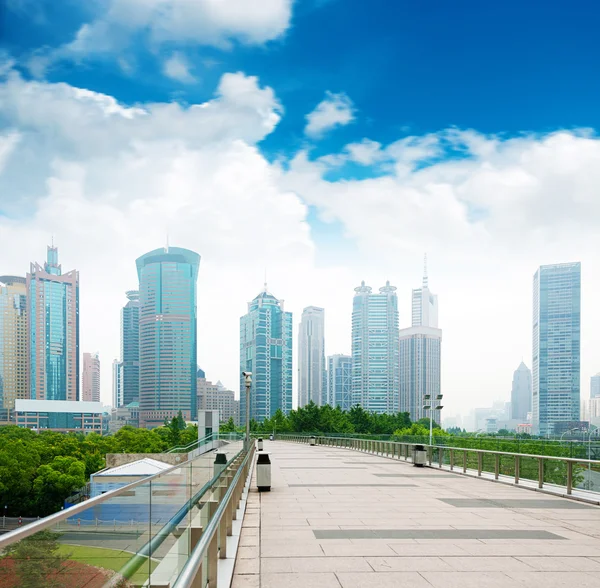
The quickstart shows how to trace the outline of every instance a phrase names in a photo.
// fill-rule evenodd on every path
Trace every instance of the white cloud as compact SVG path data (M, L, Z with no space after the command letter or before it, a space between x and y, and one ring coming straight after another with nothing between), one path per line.
M197 81L190 71L190 66L184 55L179 52L174 52L163 64L163 72L165 76L185 84L195 83Z
M324 100L318 104L316 108L306 116L307 124L305 128L305 132L309 137L317 138L333 128L349 124L354 118L354 111L353 104L349 97L343 93L337 94L327 92Z
M346 151L350 160L363 165L371 165L379 160L383 157L381 150L381 143L364 138L361 142L349 144L345 147L345 151Z

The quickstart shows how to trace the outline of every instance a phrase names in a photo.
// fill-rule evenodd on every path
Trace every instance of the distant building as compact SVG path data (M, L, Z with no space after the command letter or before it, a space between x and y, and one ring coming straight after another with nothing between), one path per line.
M412 291L412 327L400 329L400 411L409 413L411 420L416 421L422 418L429 417L429 410L424 411L424 395L429 394L432 398L431 402L435 402L435 397L441 393L441 352L442 330L438 328L438 297L429 291L426 266L423 277L422 287ZM440 415L438 410L433 418L436 422L440 423Z
M63 275L58 260L58 249L53 246L47 248L47 260L43 267L36 263L31 263L30 271L27 275L27 285L28 307L27 311L29 347L27 377L30 399L74 401L79 400L79 273L75 269Z
M531 371L522 361L513 376L511 395L511 419L517 420L521 423L527 422L527 415L531 412L532 402L532 388Z
M114 409L119 407L124 406L123 395L123 387L122 383L123 377L123 363L115 359L112 365L112 385L113 405Z
M246 406L244 378L241 372L248 371L253 372L252 381L250 411L250 418L261 422L270 417L280 408L286 415L292 410L292 313L284 310L284 300L279 300L269 292L266 287L248 305L248 313L240 318L240 423L245 425Z
M113 408L110 415L110 419L108 427L110 433L114 433L125 426L139 427L139 402L133 402L128 405Z
M145 478L162 472L171 468L171 465L156 460L151 458L142 458L142 459L111 468L104 469L90 476L90 497L92 498L122 487Z
M221 422L226 422L233 417L234 423L238 424L239 410L236 406L235 395L233 391L227 389L220 381L214 384L206 379L204 370L199 369L197 373L197 402L198 410L212 411L219 410L219 418Z
M140 393L140 295L138 290L128 290L126 294L128 301L121 311L121 336L122 392L119 406L125 405L139 401Z
M599 373L591 377L590 382L590 398L600 398L600 373ZM0 278L0 281L2 281L2 278Z
M327 357L327 381L328 381L326 398L324 403L329 405L335 408L339 406L343 410L350 410L352 403L352 357L347 355L338 354Z
M196 321L197 304L196 297L196 288L200 258L198 254L189 250L175 247L166 247L149 252L136 260L139 283L140 303L139 334L140 354L140 425L149 428L163 425L165 419L170 420L181 412L184 420L189 421L196 417L197 326Z
M81 432L86 433L95 432L102 435L103 429L103 405L99 402L69 401L19 399L15 400L15 424L20 427L38 430L52 430L62 432Z
M0 276L0 409L6 411L14 409L14 400L28 398L27 377L27 310L26 281L25 277L9 276Z
M298 373L299 407L303 407L311 401L320 406L322 404L325 393L325 355L324 332L324 309L312 305L303 310L299 329L298 346Z
M98 353L84 353L83 356L82 383L82 400L85 401L100 402L100 362Z
M565 263L561 264L541 266L535 274L533 281L533 350L532 393L533 433L541 435L556 434L564 429L564 423L578 422L580 410L580 317L581 295L581 263Z
M363 281L355 290L353 301L352 326L352 383L353 397L352 404L360 404L365 410L380 413L396 413L399 409L399 323L396 289L387 282L376 295Z

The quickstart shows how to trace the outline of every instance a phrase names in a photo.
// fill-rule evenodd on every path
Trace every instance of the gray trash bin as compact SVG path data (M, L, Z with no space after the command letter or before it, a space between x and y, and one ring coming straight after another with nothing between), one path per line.
M309 445L311 446L315 446L316 444L316 438L313 436L311 436L309 440Z
M272 434L269 436L269 440L272 441L274 440L274 436Z
M214 466L214 476L218 476L226 467L227 463L227 458L225 453L217 453L215 457Z
M259 438L257 443L257 447L258 451L262 451L263 449L263 439L261 438Z
M258 454L256 468L256 479L257 487L259 492L266 491L270 491L271 487L271 463L269 453L262 453Z
M421 467L425 466L427 461L427 453L423 445L415 445L413 449L413 462L414 466Z

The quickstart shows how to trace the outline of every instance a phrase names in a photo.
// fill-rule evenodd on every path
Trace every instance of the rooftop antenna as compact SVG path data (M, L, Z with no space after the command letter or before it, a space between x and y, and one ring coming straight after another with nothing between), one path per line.
M165 249L167 254L169 251L169 236L167 232L166 237L166 247Z
M423 288L428 288L428 284L427 265L427 253L425 253L424 256L424 264L423 283Z
M267 270L265 266L264 273L264 291L266 294L267 290Z

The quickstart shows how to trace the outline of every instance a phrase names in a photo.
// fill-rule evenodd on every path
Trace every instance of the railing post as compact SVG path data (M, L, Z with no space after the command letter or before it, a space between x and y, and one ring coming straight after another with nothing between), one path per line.
M519 484L520 474L520 457L519 455L515 455L515 484Z
M478 476L481 476L482 474L483 460L483 454L480 452L477 453L478 469Z
M207 561L208 565L207 568L208 588L217 588L218 546L218 532L216 532L210 541L207 552ZM206 507L208 508L208 520L210 521L216 512L218 505L217 501L211 500L206 503Z
M495 454L495 471L494 469L495 480L499 480L500 466L500 456L499 454Z
M567 495L571 495L572 493L573 479L573 462L569 461L567 461Z
M466 473L467 469L467 453L466 449L463 453L463 473Z
M539 488L543 488L544 476L544 462L542 457L540 457L538 461L538 486Z
M454 467L454 450L452 449L450 449L449 461L450 465L450 470L453 471Z
M439 464L439 468L442 468L443 462L443 448L439 446L438 450Z

